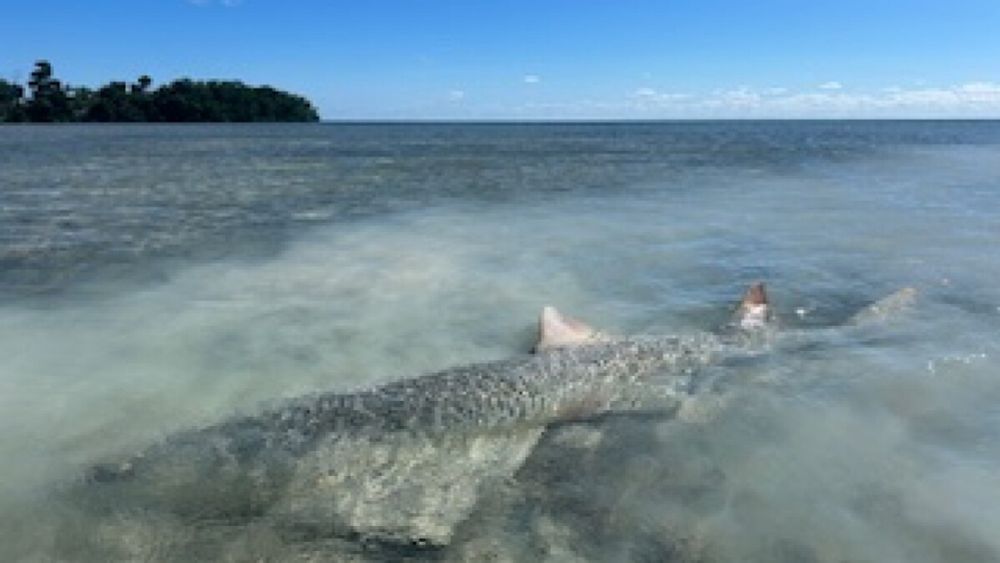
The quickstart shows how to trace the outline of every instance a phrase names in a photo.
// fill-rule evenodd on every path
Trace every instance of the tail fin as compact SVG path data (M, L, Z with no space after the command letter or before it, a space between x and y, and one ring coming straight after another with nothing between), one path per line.
M749 286L744 295L734 314L734 324L745 330L750 330L762 328L769 324L773 319L770 304L764 283L759 281Z
M855 325L863 325L871 323L887 321L901 314L912 307L918 296L918 290L909 286L898 290L869 305L858 312L849 319L848 324Z

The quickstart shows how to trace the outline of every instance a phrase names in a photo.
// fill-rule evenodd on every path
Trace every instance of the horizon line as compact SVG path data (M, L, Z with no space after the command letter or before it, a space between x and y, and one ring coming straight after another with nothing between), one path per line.
M884 122L1000 122L1000 116L994 117L706 117L654 118L523 118L340 118L322 118L316 123L321 124L509 124L564 124L639 123L686 123L709 122Z

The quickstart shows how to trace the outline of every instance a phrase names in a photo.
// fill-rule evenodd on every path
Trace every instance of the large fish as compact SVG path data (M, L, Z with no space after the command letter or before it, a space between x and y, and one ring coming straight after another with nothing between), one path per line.
M407 543L448 544L458 523L467 518L486 489L501 487L523 463L548 425L611 413L644 410L669 413L681 408L700 369L725 355L753 353L766 344L773 317L762 283L748 289L728 328L714 333L663 337L618 337L602 333L549 307L542 310L535 354L451 369L348 394L322 394L301 398L259 415L230 420L208 428L180 433L122 462L95 466L74 493L91 512L120 521L150 520L154 527L260 524L297 536L364 538ZM143 552L129 551L127 557L143 557Z

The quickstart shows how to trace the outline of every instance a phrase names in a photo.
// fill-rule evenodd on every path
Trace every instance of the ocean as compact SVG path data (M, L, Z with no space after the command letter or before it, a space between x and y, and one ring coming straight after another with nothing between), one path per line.
M0 127L0 559L7 561L103 560L110 556L93 546L112 534L126 546L114 556L136 560L363 560L895 562L1000 561L1000 373L992 362L1000 358L1000 121L709 121L602 123L335 123L280 125L96 125ZM93 523L59 493L92 465L148 446L184 429L204 427L306 394L357 389L450 367L522 355L532 347L540 308L550 304L611 334L685 334L715 330L726 321L745 286L765 280L783 331L811 336L804 345L778 345L753 361L726 363L710 370L714 388L725 387L728 399L708 416L693 419L626 417L587 421L547 433L516 474L481 501L446 546L372 544L363 538L306 536L273 530L266 521L214 523L215 531L145 528ZM918 290L913 307L861 334L839 330L857 310L905 286Z

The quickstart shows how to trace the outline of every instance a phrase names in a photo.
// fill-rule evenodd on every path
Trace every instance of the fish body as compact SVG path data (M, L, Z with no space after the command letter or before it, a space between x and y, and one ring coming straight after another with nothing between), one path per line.
M517 470L549 424L585 418L612 411L676 409L700 368L734 345L734 340L707 333L681 337L607 338L578 346L550 349L543 353L460 367L346 394L330 393L303 397L256 416L236 418L207 428L182 432L122 462L93 467L87 480L88 493L100 497L106 512L155 510L185 521L247 521L264 518L277 523L311 528L316 534L358 534L396 540L447 543L455 527L470 512L484 489L500 484Z
M215 525L261 527L300 538L359 538L405 544L446 545L484 497L502 489L529 457L548 426L614 413L644 411L670 414L689 422L710 418L715 409L705 407L693 395L703 368L734 356L755 355L773 342L774 317L762 284L752 285L736 309L731 323L722 330L682 336L617 337L594 329L551 308L543 309L534 354L458 367L350 393L321 393L299 398L253 416L237 417L206 428L181 432L121 462L93 467L81 488L86 504L114 520L129 522L129 531L143 520L158 531L170 526L199 531ZM128 552L127 557L140 558L145 554ZM104 535L121 539L121 531Z

